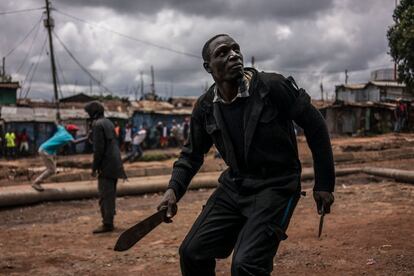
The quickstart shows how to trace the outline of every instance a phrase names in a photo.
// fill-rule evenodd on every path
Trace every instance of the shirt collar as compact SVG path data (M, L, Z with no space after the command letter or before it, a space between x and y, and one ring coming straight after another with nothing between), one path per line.
M242 98L251 96L250 95L249 90L250 84L253 74L253 73L247 70L244 70L244 74L243 78L240 79L239 83L238 92L236 96L230 101L227 101L222 98L218 90L217 85L214 86L214 94L213 103L218 102L224 103L225 104L229 104L233 102L238 98Z

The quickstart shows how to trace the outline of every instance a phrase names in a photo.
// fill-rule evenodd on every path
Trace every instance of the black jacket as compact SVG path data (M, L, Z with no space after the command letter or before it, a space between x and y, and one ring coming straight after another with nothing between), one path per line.
M98 171L99 175L107 178L111 178L115 179L120 178L126 178L126 176L121 159L120 151L114 129L114 125L109 119L102 117L93 122L93 146L94 150L92 170Z
M301 167L298 155L296 138L293 125L293 120L303 129L313 155L315 175L315 185L314 190L325 191L333 191L335 183L334 165L330 140L324 119L317 109L312 106L309 96L303 89L299 89L289 80L278 74L259 72L253 69L245 68L254 72L249 90L250 94L244 113L243 121L244 127L244 155L246 167L242 172L238 167L236 157L229 133L223 120L218 103L213 103L214 93L214 85L198 99L192 113L189 138L183 147L179 158L174 164L172 176L169 185L175 192L178 199L182 197L192 178L202 165L204 157L214 143L229 168L223 174L248 180L250 186L273 186L282 185L279 180L289 176L296 176L300 179Z

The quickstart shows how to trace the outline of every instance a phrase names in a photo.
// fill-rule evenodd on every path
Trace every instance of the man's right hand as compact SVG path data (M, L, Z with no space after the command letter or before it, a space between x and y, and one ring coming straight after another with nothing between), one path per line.
M167 209L165 220L166 223L170 223L173 221L170 219L176 215L177 211L177 202L175 193L173 189L167 189L158 207L157 206L157 210L166 209Z
M323 213L329 214L331 205L334 203L334 197L333 193L324 191L314 191L313 194L313 196L317 206L317 211L320 215Z

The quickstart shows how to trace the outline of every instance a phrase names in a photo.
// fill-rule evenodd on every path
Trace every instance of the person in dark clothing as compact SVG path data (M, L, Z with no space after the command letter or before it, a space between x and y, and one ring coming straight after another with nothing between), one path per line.
M157 209L167 209L165 221L169 223L177 211L177 203L183 196L192 178L196 174L203 162L204 156L214 144L228 166L219 178L219 185L207 202L179 249L182 275L215 275L215 259L228 257L234 249L231 275L269 275L273 269L273 260L280 242L288 237L285 233L294 210L300 196L301 186L300 182L301 170L293 121L303 128L310 148L313 154L315 177L314 196L318 213L330 213L330 207L334 200L333 194L335 179L334 165L330 140L324 120L320 113L311 105L310 98L304 90L297 87L292 78L286 78L279 74L259 72L252 68L244 68L242 55L238 44L229 35L221 34L209 39L203 48L204 69L212 75L215 82L206 93L198 99L192 112L189 136L174 166L168 187Z
M189 117L185 117L183 124L183 139L185 142L188 138L189 134L190 119Z
M93 231L94 234L99 233L110 232L115 228L113 223L115 212L116 190L117 182L119 178L126 179L126 176L121 159L120 151L113 123L108 119L104 117L104 108L99 102L95 101L87 104L84 109L88 113L91 120L93 120L92 125L93 149L94 148L92 170L92 177L98 177L99 202L102 218L102 225Z
M408 117L407 105L401 101L401 98L397 98L396 101L396 107L394 111L395 124L394 128L394 132L400 133L404 128Z

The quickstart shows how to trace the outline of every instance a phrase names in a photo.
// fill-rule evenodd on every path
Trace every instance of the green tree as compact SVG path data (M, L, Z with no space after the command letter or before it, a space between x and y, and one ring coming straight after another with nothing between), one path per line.
M388 29L387 36L389 42L390 52L391 55L397 64L398 70L398 78L404 82L413 92L414 84L414 0L401 0L399 4L394 11L393 18L395 24Z

